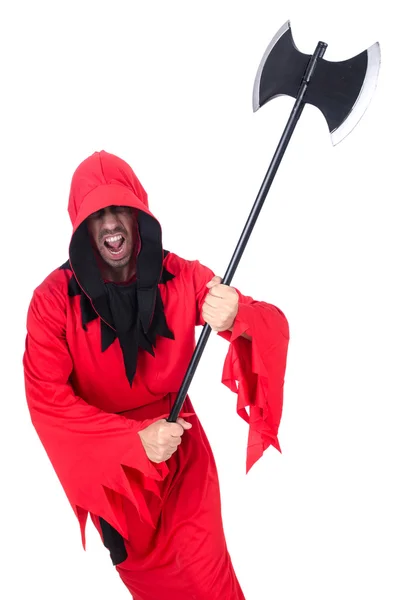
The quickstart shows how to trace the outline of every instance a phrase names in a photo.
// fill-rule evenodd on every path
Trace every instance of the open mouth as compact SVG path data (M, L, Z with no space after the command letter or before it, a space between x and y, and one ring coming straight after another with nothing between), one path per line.
M124 236L120 234L116 235L107 237L104 241L104 245L109 254L113 257L120 257L124 254L126 245Z

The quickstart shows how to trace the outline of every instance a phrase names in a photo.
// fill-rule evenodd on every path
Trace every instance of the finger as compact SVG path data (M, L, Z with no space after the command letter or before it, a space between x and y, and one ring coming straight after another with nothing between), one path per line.
M206 284L209 289L215 286L216 285L220 284L222 280L222 278L218 276L215 276Z
M208 293L208 295L219 298L224 298L227 296L228 292L228 287L221 284L217 284L217 285L211 287Z
M202 310L202 314L203 318L208 319L216 319L217 314L217 310L207 305L208 306L203 306Z
M215 309L210 307L206 308L203 307L202 311L202 315L205 320L209 320L213 322L220 322L218 323L226 322L228 318L231 313L231 310L225 309L225 307Z
M206 304L212 308L218 308L222 305L223 301L223 300L220 296L212 295L210 292L206 297L203 306Z
M209 316L215 317L219 309L218 307L212 306L209 303L205 302L202 307L202 311L203 315L204 313L208 315Z
M216 320L213 320L209 318L204 318L205 323L207 323L213 331L217 332L219 330L219 326Z
M184 434L184 429L182 425L177 422L173 423L171 423L167 433L172 437L179 437Z
M235 302L238 295L235 289L228 286L223 285L219 285L213 287L208 293L206 298L209 297L221 298L223 302Z
M180 417L178 418L177 419L177 423L181 425L184 429L190 429L192 426L192 424L184 419Z
M212 327L213 325L217 324L217 319L216 317L204 312L203 311L202 317L204 321Z
M180 438L175 438L173 441L168 444L168 447L173 450L174 450L182 443L182 439Z

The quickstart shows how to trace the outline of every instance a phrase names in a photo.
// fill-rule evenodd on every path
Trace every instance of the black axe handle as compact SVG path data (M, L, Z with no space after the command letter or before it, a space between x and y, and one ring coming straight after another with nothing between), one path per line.
M226 272L222 280L223 284L230 285L233 277L244 251L280 164L305 104L304 97L317 64L317 60L323 56L327 47L327 43L319 42L309 61L299 89L297 97L286 125L255 201ZM167 421L176 422L186 397L190 385L211 332L211 327L206 323L202 331L175 401Z

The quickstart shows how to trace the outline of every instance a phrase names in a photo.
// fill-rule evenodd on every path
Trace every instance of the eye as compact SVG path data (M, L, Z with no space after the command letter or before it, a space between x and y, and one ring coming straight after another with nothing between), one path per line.
M88 217L91 219L97 219L103 217L104 213L104 209L101 209L93 213Z

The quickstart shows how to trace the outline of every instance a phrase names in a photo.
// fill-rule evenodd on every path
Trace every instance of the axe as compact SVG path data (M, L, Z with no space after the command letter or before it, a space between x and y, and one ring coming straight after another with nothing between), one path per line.
M343 140L353 129L366 111L376 87L380 65L380 44L376 43L361 53L345 61L331 62L323 58L328 44L319 41L312 55L302 53L297 49L292 36L290 24L288 20L278 31L268 46L257 71L253 91L253 108L254 112L273 98L282 95L292 96L295 102L258 194L226 272L222 280L223 284L230 285L233 277L289 142L305 105L310 104L317 107L326 119L333 146ZM206 323L202 331L167 422L175 422L183 405L191 382L211 332L211 327Z

